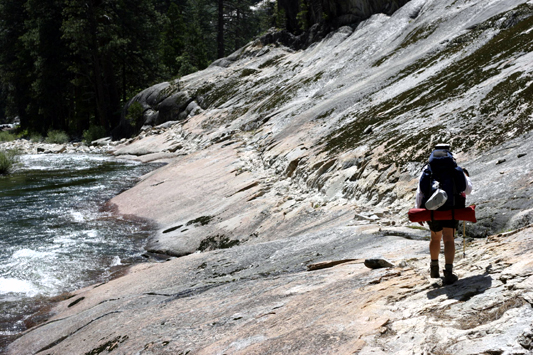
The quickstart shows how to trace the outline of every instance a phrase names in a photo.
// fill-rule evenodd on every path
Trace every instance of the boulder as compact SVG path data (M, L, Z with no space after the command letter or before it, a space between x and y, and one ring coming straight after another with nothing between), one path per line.
M342 264L357 261L357 259L344 259L342 260L324 261L322 262L310 264L307 266L307 270L310 271L318 270L322 269L329 268Z
M367 267L373 269L386 268L395 266L392 263L385 259L379 258L372 258L370 259L365 259L364 264Z
M104 146L108 145L112 143L112 141L111 137L107 137L92 141L91 144L92 145L100 146Z

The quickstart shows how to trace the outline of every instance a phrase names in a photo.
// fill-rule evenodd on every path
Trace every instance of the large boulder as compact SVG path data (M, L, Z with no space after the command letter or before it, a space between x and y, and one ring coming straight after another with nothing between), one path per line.
M119 126L113 130L112 135L114 139L119 139L125 137L130 137L138 133L142 127L147 125L154 126L170 121L184 120L191 110L186 110L194 99L187 90L181 90L179 79L174 81L157 84L142 91L134 97L125 105Z

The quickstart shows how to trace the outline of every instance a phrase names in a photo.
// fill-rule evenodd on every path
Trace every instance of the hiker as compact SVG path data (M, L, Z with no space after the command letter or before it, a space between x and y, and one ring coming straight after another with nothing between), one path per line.
M472 185L468 173L456 164L448 144L438 144L430 155L429 162L424 168L420 177L417 191L415 207L443 211L452 210L453 217L453 209L465 207L465 197L472 192ZM435 278L440 278L438 257L439 259L441 238L444 240L445 267L444 271L444 284L451 284L458 280L457 276L453 274L453 265L455 253L454 235L459 223L453 219L440 221L435 220L427 222L431 230L430 251L431 260L430 267L430 277Z

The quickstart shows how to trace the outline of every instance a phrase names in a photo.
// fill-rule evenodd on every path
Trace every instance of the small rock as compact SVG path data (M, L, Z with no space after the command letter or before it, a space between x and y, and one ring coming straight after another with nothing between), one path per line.
M381 225L388 226L393 226L395 225L395 221L390 221L392 220L385 219L385 220L380 221Z
M373 130L372 126L368 126L363 132L363 134L369 134L373 132Z
M96 140L95 140L91 142L92 145L101 146L105 146L111 143L111 137L107 137L103 138L100 139Z
M168 151L173 153L177 151L178 150L182 149L184 147L181 144L177 143L178 144L173 145L168 148Z
M198 104L194 101L193 101L187 106L186 111L192 116L193 116L197 114L202 111L202 110Z
M389 267L393 267L394 265L388 261L384 259L377 258L373 258L371 259L367 259L364 261L364 265L369 268L374 269Z
M363 220L371 221L375 221L379 219L379 217L374 214L372 214L368 216L366 216L362 214L355 214L354 219Z
M307 266L307 270L310 271L316 270L333 267L334 266L345 263L357 261L357 259L345 259L341 260L327 261L311 264Z
M171 127L175 124L179 122L177 121L168 121L166 122L161 124L155 127L155 128L160 129L167 129Z
M502 163L506 162L506 159L501 159L497 161L496 165L502 164Z
M267 47L263 47L261 50L260 49L256 55L256 57L259 57L263 55L268 53L270 49Z
M526 153L520 153L522 154L518 154L517 157L518 158L519 158L523 157L527 155Z

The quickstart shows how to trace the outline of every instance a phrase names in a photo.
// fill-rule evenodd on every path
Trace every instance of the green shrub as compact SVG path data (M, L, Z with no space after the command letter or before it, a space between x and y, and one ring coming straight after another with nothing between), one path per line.
M29 130L27 129L21 129L21 127L20 126L16 126L18 127L13 131L16 137L16 139L21 139L29 137Z
M128 108L127 114L125 118L128 123L133 127L137 127L138 123L142 121L143 113L144 113L144 109L141 103L134 101Z
M195 72L199 69L191 63L191 59L189 54L186 51L184 54L176 58L176 60L180 68L178 72L179 77L182 77Z
M107 133L105 128L100 126L91 125L87 130L83 132L83 141L88 144L89 144L93 141L107 136Z
M286 29L286 14L284 9L279 7L277 1L275 2L274 15L274 20L277 28L280 29Z
M7 131L0 131L0 142L5 142L12 141L16 139L16 136L13 134Z
M306 31L309 27L309 24L307 19L308 11L308 6L306 1L304 0L300 0L299 3L299 9L301 9L301 11L297 13L296 19L297 19L299 26L302 31Z
M43 136L37 133L34 133L30 135L30 141L35 143L39 143L43 142L44 139Z
M0 151L0 175L4 175L9 173L17 159L17 152L13 151Z
M68 143L70 139L68 135L65 132L57 130L49 130L47 136L45 140L46 143L63 144Z

